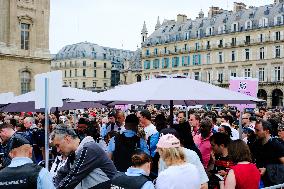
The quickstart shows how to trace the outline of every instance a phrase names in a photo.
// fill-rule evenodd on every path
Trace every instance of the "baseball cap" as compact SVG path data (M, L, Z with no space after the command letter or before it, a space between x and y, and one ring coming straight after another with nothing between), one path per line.
M17 136L13 137L11 147L9 151L9 152L13 150L14 149L26 144L30 144L30 143L27 139L22 136L18 135L15 135Z
M160 148L171 148L180 147L180 142L174 135L170 134L166 134L166 135L161 136L157 144L157 147Z

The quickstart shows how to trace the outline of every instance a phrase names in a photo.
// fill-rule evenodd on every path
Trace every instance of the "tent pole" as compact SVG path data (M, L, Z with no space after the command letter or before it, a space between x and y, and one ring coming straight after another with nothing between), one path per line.
M243 110L240 110L239 124L239 139L242 139L243 128L242 127L242 122Z
M173 100L170 100L170 127L173 127L174 116L173 115Z

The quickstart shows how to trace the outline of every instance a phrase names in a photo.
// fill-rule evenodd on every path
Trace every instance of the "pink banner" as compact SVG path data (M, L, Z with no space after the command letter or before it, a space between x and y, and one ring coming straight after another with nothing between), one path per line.
M229 88L230 90L242 93L250 96L257 97L258 85L258 79L256 78L245 78L235 77L231 77L230 79L230 83ZM234 106L238 108L241 112L242 111L246 108L254 108L257 106L254 104L230 104L230 106Z

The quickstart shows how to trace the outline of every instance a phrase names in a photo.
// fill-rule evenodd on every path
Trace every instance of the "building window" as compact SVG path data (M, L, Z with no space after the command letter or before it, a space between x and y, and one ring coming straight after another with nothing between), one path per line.
M248 45L250 44L250 36L246 36L245 44Z
M260 50L260 58L261 60L265 59L264 47L261 47Z
M249 49L245 49L245 59L248 60L250 59L250 50Z
M280 81L281 79L281 70L279 66L277 67L275 67L274 70L274 81Z
M85 68L86 64L86 61L83 61L83 65Z
M86 69L83 69L83 77L86 77Z
M105 62L104 64L104 68L107 68L107 64Z
M147 61L144 61L144 69L150 69L151 62L149 60L145 60Z
M167 54L167 47L164 47L164 53Z
M236 46L236 38L232 38L232 41L231 46Z
M246 68L245 70L244 68L244 77L251 77L251 69L250 68Z
M197 55L193 55L193 65L200 65L201 63L201 55L199 54Z
M174 68L179 66L179 57L173 57L172 60L172 67Z
M86 83L84 82L82 82L82 88L86 88Z
M93 88L96 88L96 82L93 81Z
M223 40L219 40L219 44L218 47L221 48L223 47Z
M210 41L207 41L206 49L209 50L211 48L210 43Z
M260 34L260 39L259 40L262 44L263 40L263 34Z
M106 59L106 54L104 52L103 57L103 59Z
M277 41L281 39L280 32L281 31L277 31L276 33L275 31L275 40Z
M232 62L235 62L236 60L236 55L235 51L232 51Z
M158 53L158 49L156 47L154 50L154 55L157 55Z
M208 53L207 52L206 59L207 64L210 64L211 62L211 55L212 54Z
M94 70L94 71L93 74L94 72L93 76L96 77L96 70Z
M233 72L232 70L230 76L233 77L237 77L237 74L235 70Z
M159 59L155 59L153 62L153 68L155 69L159 69Z
M72 70L69 71L69 76L72 77Z
M199 50L199 43L195 43L195 49L196 51Z
M223 54L224 53L220 52L218 54L219 63L222 63L223 61Z
M69 87L72 87L72 83L70 81L69 83Z
M31 80L31 76L30 72L26 71L22 71L24 72L21 72L20 76L21 82L21 94L23 94L29 92L30 92Z
M67 71L65 69L64 74L65 79L67 76Z
M75 77L77 77L77 69L75 69Z
M163 68L169 68L169 58L164 58Z
M150 54L150 52L148 48L146 51L146 56L149 56Z
M30 24L21 23L21 49L26 50L30 49L29 48L29 44L30 30Z
M218 73L218 81L219 83L223 83L223 73Z
M188 66L190 63L190 56L184 56L183 59L183 66Z
M104 83L104 87L106 90L107 86L107 83Z
M209 72L207 72L207 82L210 83L211 83L211 73Z
M95 63L94 61L93 66L96 67L96 62Z
M184 49L186 52L187 48L187 44L184 44Z
M200 73L198 72L194 72L194 79L196 80L200 80Z
M275 46L275 58L280 58L281 53L280 52L280 46Z
M107 76L107 72L105 70L104 72L104 78L108 77Z
M78 83L76 82L74 82L75 86L75 88L78 88Z
M177 52L177 46L174 46L174 52Z
M258 77L260 82L263 82L265 77L265 68L259 68Z

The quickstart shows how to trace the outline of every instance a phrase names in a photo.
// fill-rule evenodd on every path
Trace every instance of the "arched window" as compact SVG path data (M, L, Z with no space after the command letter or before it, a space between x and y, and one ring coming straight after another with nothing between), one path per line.
M31 75L29 71L22 71L20 75L21 83L21 94L23 94L29 92L30 92L31 88L30 89L31 83Z

